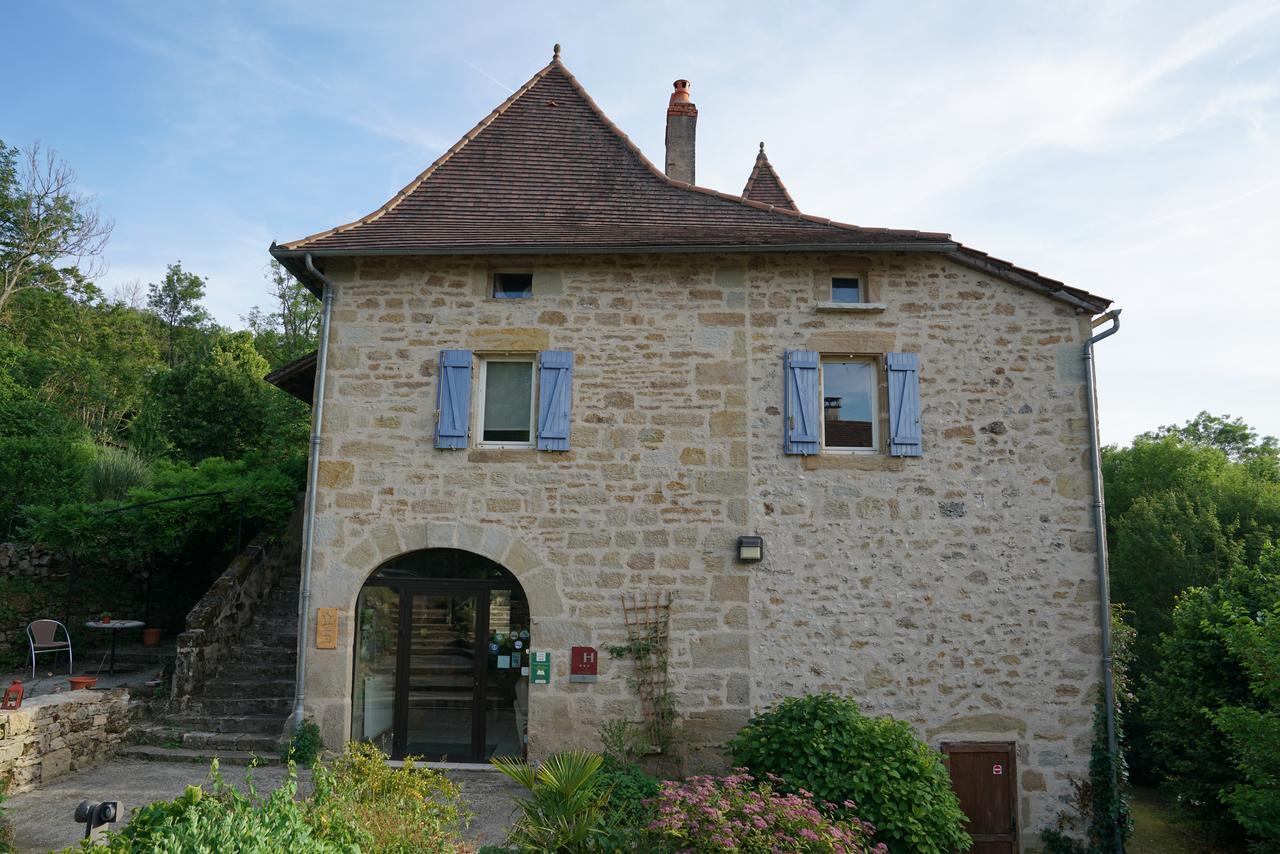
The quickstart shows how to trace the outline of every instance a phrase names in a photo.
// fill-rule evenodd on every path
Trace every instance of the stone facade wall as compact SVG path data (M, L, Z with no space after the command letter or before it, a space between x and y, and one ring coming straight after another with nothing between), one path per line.
M124 739L129 727L129 695L125 688L110 691L80 690L40 696L26 700L20 710L0 711L0 784L7 785L10 794L26 791L49 782L58 777L109 758Z
M341 609L338 650L310 650L307 706L333 743L349 734L353 608L364 578L382 561L413 548L452 546L482 553L514 572L531 600L535 648L553 651L554 682L531 688L529 735L532 755L593 740L600 720L637 714L626 666L603 655L597 684L567 682L568 646L617 644L625 636L619 597L624 590L665 589L673 592L671 679L695 763L718 761L714 749L754 711L783 695L823 689L853 694L868 711L908 718L933 745L949 740L1017 741L1023 829L1046 825L1069 792L1068 775L1084 776L1099 649L1081 346L1089 321L1063 305L930 254L886 254L864 258L780 253L751 256L669 255L515 259L452 258L329 262L336 288L320 477L313 606ZM783 352L800 348L845 354L919 353L924 457L783 455ZM566 453L433 447L437 360L442 348L523 352L557 348L575 352L572 450ZM831 274L861 273L884 311L819 311ZM488 300L485 287L494 268L535 270L534 298L516 301ZM765 562L743 566L732 561L735 539L746 532L765 537Z

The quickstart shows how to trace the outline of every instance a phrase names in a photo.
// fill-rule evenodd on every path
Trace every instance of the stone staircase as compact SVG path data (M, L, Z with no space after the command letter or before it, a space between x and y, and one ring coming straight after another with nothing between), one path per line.
M198 694L185 697L161 718L134 727L140 745L164 750L121 750L122 755L138 754L138 758L188 758L199 762L217 755L224 763L247 759L249 754L268 761L277 756L293 703L297 636L298 574L279 575L237 644ZM179 742L184 755L177 755Z
M151 759L183 759L206 762L216 756L224 763L243 763L255 758L267 762L277 761L293 702L296 658L301 532L301 505L281 540L257 539L240 554L187 616L187 630L179 638L172 697L166 704L153 706L133 727L135 745L120 750L120 755Z

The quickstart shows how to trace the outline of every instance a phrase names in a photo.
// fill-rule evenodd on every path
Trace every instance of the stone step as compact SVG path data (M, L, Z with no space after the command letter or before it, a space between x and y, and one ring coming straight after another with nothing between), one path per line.
M270 679L246 679L237 674L229 674L230 678L215 680L206 687L202 699L213 699L247 697L292 697L295 689L294 678Z
M217 678L243 680L274 680L290 678L295 674L296 666L292 656L288 660L280 661L267 661L259 660L239 662L227 662L219 669Z
M198 751L223 750L247 752L265 756L278 754L281 737L277 735L200 731L185 732L182 738L184 748Z
M186 762L208 766L215 758L221 766L246 766L250 764L271 766L280 765L283 761L276 751L256 753L250 751L211 747L199 749L187 748L167 748L160 746L144 744L123 746L115 754L120 758L149 761Z
M267 735L278 737L283 730L284 723L287 716L279 713L267 714L205 715L193 712L173 719L168 723L179 728L186 732L210 732L224 734Z
M287 657L291 659L296 655L297 634L260 637L246 636L231 652L225 660L246 659L255 660L264 657Z
M288 715L292 707L293 698L291 694L286 696L266 697L202 698L192 702L189 714L207 718L272 716L283 718Z

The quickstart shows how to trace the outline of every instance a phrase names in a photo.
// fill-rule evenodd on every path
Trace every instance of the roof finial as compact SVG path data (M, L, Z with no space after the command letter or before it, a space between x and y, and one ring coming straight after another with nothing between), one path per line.
M553 47L553 59L559 59L561 52L561 46L559 43L555 43Z
M765 145L765 144L762 140L759 144L759 151L762 155L764 153Z

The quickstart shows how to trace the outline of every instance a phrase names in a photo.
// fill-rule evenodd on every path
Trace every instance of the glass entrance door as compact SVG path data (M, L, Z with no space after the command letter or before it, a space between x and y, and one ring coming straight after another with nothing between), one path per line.
M352 705L352 738L372 742L396 759L412 756L432 760L475 762L502 755L523 756L526 739L531 620L527 598L517 581L499 565L477 555L450 549L432 549L409 553L384 564L370 577L357 600Z
M467 760L476 757L475 743L480 722L475 713L476 701L482 679L481 662L477 660L478 620L481 601L486 597L482 592L478 595L413 594L405 616L408 622L407 659L401 695L405 738L399 754L437 759Z

